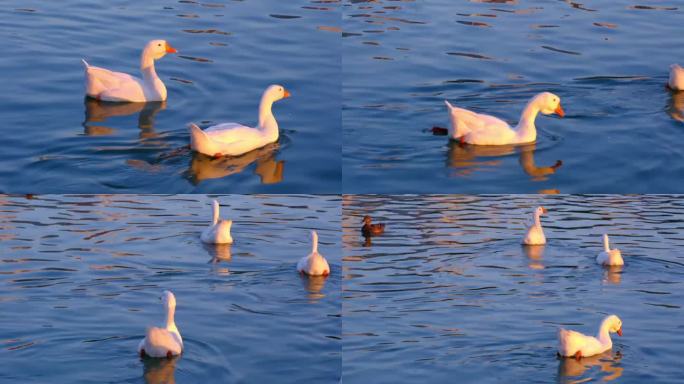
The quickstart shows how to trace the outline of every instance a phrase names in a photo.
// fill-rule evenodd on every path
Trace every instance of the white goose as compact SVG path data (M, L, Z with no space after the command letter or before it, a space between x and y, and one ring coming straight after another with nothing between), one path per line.
M548 92L542 92L533 97L522 112L520 119L515 129L504 121L493 116L477 113L461 108L455 107L445 100L450 115L449 138L465 143L479 145L500 145L517 144L535 142L537 133L535 123L536 116L540 112L545 115L556 113L562 118L565 114L561 106L560 97Z
M596 337L588 336L572 330L559 329L558 336L558 354L565 357L573 355L576 359L596 355L602 353L612 348L612 341L610 335L611 332L617 332L618 336L622 336L622 322L617 315L609 315L602 322Z
M102 68L89 65L86 61L82 60L85 66L86 82L86 95L99 100L117 102L136 102L165 101L167 97L167 90L161 79L157 76L154 65L154 61L162 58L168 53L174 53L178 51L164 40L152 40L144 48L141 57L141 65L142 79L125 73L115 72Z
M216 244L232 244L233 240L231 234L232 220L223 220L219 219L220 209L219 203L215 200L212 201L212 222L208 227L204 229L201 235L201 241L205 243Z
M606 266L620 266L625 265L619 249L610 249L609 242L609 238L607 234L603 234L604 251L598 254L596 258L596 263Z
M203 131L196 125L191 123L189 127L191 138L191 149L206 155L215 157L228 156L238 156L278 140L279 134L278 124L272 112L272 106L274 102L291 96L290 92L280 85L270 85L263 93L259 107L258 125L254 128L235 123L224 123L212 126Z
M546 244L546 240L543 229L541 225L540 216L548 212L546 208L539 206L534 210L533 215L533 221L529 225L525 236L523 240L523 244L528 245L541 245Z
M300 259L297 265L297 270L301 273L312 276L327 276L331 272L327 261L318 251L318 237L316 231L311 231L312 243L312 249L310 254Z
M668 85L671 89L679 91L684 90L684 69L678 64L672 64L670 67L670 72L669 76Z
M137 350L141 357L149 356L157 358L164 357L170 358L177 355L181 354L183 347L183 341L174 320L176 302L175 297L171 291L164 291L160 298L162 301L166 311L165 325L162 327L151 327L147 328L146 335L144 339L140 341Z

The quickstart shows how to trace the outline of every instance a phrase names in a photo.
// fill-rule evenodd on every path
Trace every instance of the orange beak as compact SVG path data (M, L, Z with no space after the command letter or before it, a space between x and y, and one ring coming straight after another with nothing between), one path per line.
M541 206L542 210L542 213L545 214L549 211L545 208L543 206L542 208Z
M555 109L555 113L559 115L560 118L564 117L565 113L560 103L559 103L558 107Z
M620 329L617 330L617 334L622 337L623 336L621 327Z
M170 45L171 44L166 43L166 53L177 53L178 51Z
M286 98L291 97L291 93L287 90L284 90L284 94L283 98Z

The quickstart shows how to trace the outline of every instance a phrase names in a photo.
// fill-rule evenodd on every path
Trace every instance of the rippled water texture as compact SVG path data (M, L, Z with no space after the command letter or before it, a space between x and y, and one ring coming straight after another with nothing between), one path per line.
M540 192L656 193L684 191L684 153L680 144L684 138L684 93L674 94L665 89L670 64L681 61L681 24L684 8L680 2L628 0L608 1L479 0L454 2L450 0L378 1L346 0L343 4L343 68L344 192L349 193L483 193ZM515 124L529 98L543 90L559 94L566 112L565 118L543 116L537 117L538 139L536 144L516 147L484 147L449 145L445 136L432 136L431 127L448 125L444 98L461 107L495 115ZM549 168L560 160L563 165L556 170Z
M212 191L241 193L276 192L339 193L341 183L340 60L340 13L337 1L292 0L202 1L197 0L100 2L69 0L61 1L4 1L0 7L0 35L4 58L0 63L3 85L0 108L3 126L0 165L0 192L89 192L195 192ZM283 84L292 92L292 98L275 103L273 110L282 131L278 144L237 158L212 159L190 153L187 124L194 121L203 127L220 122L233 121L251 125L256 124L258 103L264 89L271 83ZM139 75L139 55L146 42L156 38L166 39L180 51L156 62L157 72L170 93L166 103L116 105L84 101L84 74L81 57L95 65Z
M343 370L346 383L366 383L371 376L374 383L422 382L428 376L431 382L514 382L565 383L616 380L621 383L674 383L682 380L680 359L684 325L682 310L684 303L684 203L681 197L655 196L508 196L486 197L448 196L346 196L343 205L343 320ZM556 329L561 326L594 335L604 315L615 312L623 319L623 337L613 336L614 349L602 355L577 361L556 358ZM524 247L520 245L528 215L540 203L550 210L542 220L548 241L545 247ZM602 250L601 233L610 233L613 247L621 249L626 264L623 269L606 269L595 264L595 256ZM387 223L386 234L365 244L359 233L361 219L364 214L372 214L376 221Z
M233 218L233 246L206 246L199 242L199 233L208 224L211 198L199 195L161 196L45 196L29 199L0 196L0 356L0 381L25 383L126 382L130 383L195 382L338 382L341 372L340 202L339 197L283 196L219 196L223 218ZM184 354L170 361L141 361L135 350L147 327L163 322L163 311L158 299L163 289L171 289L177 298L176 321L185 342ZM318 229L321 251L331 263L332 274L326 279L302 279L294 268L298 259L310 251L309 229Z

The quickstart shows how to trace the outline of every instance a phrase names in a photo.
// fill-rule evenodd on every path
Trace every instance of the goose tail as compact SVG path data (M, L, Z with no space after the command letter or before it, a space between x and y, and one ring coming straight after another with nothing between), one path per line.
M213 156L219 152L216 147L216 146L206 133L195 124L191 123L189 126L190 134L190 143L191 149L209 156Z

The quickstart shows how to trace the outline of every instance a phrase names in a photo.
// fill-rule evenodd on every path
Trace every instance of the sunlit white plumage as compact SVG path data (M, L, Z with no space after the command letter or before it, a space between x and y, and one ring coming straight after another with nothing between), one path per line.
M493 116L477 113L466 109L455 107L445 100L449 115L449 138L463 142L478 145L503 145L535 142L537 134L535 120L538 113L547 114L557 113L562 118L564 114L559 97L549 92L542 92L533 97L522 112L520 119L516 127L512 127L504 121Z
M300 259L297 265L297 270L302 273L312 276L327 276L331 272L327 260L318 251L318 237L316 231L311 231L312 243L312 249L310 254Z
M142 79L125 73L111 71L106 69L89 65L86 61L82 60L85 67L86 84L86 94L90 97L105 101L120 102L137 102L164 101L167 97L167 91L165 85L157 75L155 70L154 61L162 58L168 53L174 53L178 51L164 40L153 40L146 45L141 55L141 66Z
M221 220L219 216L220 214L220 208L219 203L215 200L212 201L212 220L210 225L204 229L201 235L201 241L205 243L218 244L230 244L234 242L231 235L232 220Z
M209 156L238 156L279 140L279 129L278 124L272 112L272 104L276 101L290 97L290 93L282 85L271 85L263 93L259 107L258 125L254 128L231 122L215 125L203 130L194 124L190 124L191 148L196 151Z
M603 235L604 250L596 256L596 263L607 266L619 266L624 265L624 261L622 257L619 249L610 249L609 242L609 238L607 234Z
M164 291L160 298L164 306L166 313L165 324L161 327L151 327L147 328L146 335L144 339L140 341L137 350L141 357L148 356L157 358L162 357L169 357L181 354L183 347L183 341L174 320L176 302L175 297L171 291Z
M670 67L670 72L669 76L668 85L671 89L679 91L684 90L684 69L678 64L672 64Z
M612 341L609 333L617 332L622 337L622 322L617 315L609 315L602 322L596 337L590 336L571 330L559 329L558 336L558 353L562 356L573 356L577 358L591 356L602 353L612 348Z
M541 245L546 244L546 240L543 229L541 225L540 216L548 212L545 207L537 207L533 213L533 218L532 222L528 224L527 232L523 240L523 244L528 245Z

